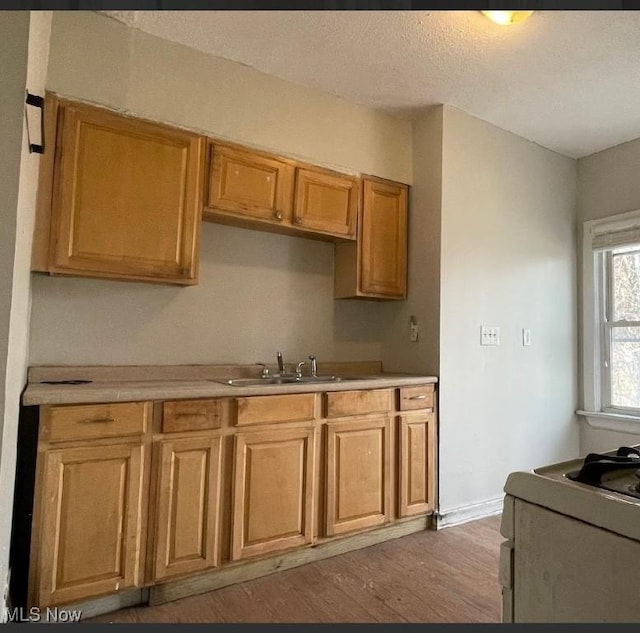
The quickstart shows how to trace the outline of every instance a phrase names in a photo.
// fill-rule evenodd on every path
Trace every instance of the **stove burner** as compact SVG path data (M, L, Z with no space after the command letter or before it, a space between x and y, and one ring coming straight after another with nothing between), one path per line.
M640 499L640 451L630 447L619 447L615 454L605 454L591 453L586 456L580 469L566 474L569 479L612 491L631 495ZM637 481L633 481L632 477L636 477Z
M619 447L614 455L591 453L586 456L580 471L570 473L567 475L570 479L584 483L595 484L601 483L602 477L605 473L625 469L640 469L640 451L634 448L628 447Z

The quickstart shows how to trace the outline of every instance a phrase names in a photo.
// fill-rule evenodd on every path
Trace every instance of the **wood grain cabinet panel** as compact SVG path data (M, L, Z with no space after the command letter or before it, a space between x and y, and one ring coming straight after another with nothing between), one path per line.
M392 407L393 390L389 389L379 389L375 390L362 390L335 392L328 392L326 395L326 417L330 418L386 412L390 411Z
M423 409L429 409L433 410L435 399L435 388L433 384L426 384L428 385L408 386L399 388L399 410L404 411Z
M383 524L390 521L390 486L391 482L390 461L390 419L385 417L371 419L353 420L327 423L327 461L326 484L326 534L330 536Z
M63 101L59 121L51 221L50 272L95 277L110 277L191 285L197 282L199 235L202 206L202 189L206 140L199 135L147 121L127 117L99 108Z
M312 393L303 394L272 395L266 396L253 396L237 398L237 414L236 425L241 426L282 422L302 422L314 420L316 405L316 394Z
M162 432L166 433L190 431L199 431L207 429L216 429L222 427L223 411L223 404L221 399L197 399L190 400L164 401L163 407Z
M315 432L312 428L297 429L262 432L239 433L235 438L235 455L232 542L232 559L237 560L306 545L312 542L313 485Z
M207 205L210 210L220 211L246 218L274 223L291 224L293 195L294 167L292 163L277 157L237 146L232 146L216 143L211 146L209 183ZM205 214L211 216L209 209Z
M407 295L407 287L408 199L408 187L402 184L371 177L364 177L361 212L358 225L358 245L338 244L335 248L335 298L405 299Z
M53 443L78 440L100 439L133 435L140 435L146 431L151 415L152 404L147 402L132 402L130 403L113 403L82 405L55 405L42 407L42 439Z
M399 418L399 504L398 513L401 517L428 512L434 509L435 495L435 457L436 453L435 426L435 417L433 413L421 413L410 415L404 415Z
M297 168L296 173L295 204L294 211L294 222L297 226L339 237L355 239L357 214L359 199L359 180L355 177L326 170L307 168Z
M195 572L216 566L218 558L218 529L220 494L220 463L221 439L209 436L160 441L158 487L156 518L155 580Z
M41 518L39 536L37 595L33 603L41 607L71 602L136 586L140 581L141 551L141 535L142 445L119 444L99 447L67 448L47 451L44 455L43 471L44 475L41 496Z
M406 294L407 274L407 186L370 179L363 179L363 202L361 244L362 254L361 283L362 292L387 296L404 298Z

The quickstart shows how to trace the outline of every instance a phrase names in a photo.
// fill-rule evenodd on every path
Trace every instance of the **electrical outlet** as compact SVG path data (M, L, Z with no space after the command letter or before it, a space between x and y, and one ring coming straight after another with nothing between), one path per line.
M500 328L496 326L481 326L481 338L480 345L493 345L495 346L500 344Z
M525 346L530 346L532 345L531 334L531 330L528 328L523 328L522 331L522 345Z

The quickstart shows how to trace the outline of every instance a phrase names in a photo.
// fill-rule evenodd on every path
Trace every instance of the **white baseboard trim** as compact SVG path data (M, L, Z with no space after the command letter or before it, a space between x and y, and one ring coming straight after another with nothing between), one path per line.
M437 513L436 529L440 529L457 525L483 518L496 515L501 513L503 508L504 496L484 501L480 503L463 506Z

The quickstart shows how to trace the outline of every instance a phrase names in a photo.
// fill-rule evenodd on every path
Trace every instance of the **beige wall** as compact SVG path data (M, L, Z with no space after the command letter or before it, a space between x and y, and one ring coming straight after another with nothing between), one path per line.
M383 345L383 364L386 369L394 371L410 371L418 373L439 374L440 298L440 234L441 212L443 106L437 106L427 110L413 122L413 185L410 192L408 299L393 312L394 326L387 331ZM417 320L419 330L418 341L412 342L410 338L410 316Z
M608 149L578 160L578 220L580 224L587 220L598 219L622 212L640 209L640 138Z
M508 472L531 468L576 456L578 449L578 429L574 415L577 399L576 273L575 249L576 161L566 158L451 107L444 106L440 320L440 491L441 513L501 497ZM500 326L501 344L494 347L480 345L480 325ZM532 347L522 347L522 327L532 329Z
M581 237L583 221L603 218L616 214L640 209L640 139L637 139L578 160L578 229ZM640 437L616 432L591 428L585 421L580 424L580 454L607 450L631 443L636 444L640 443ZM582 240L580 236L579 248L581 254Z
M0 58L2 62L2 75L0 81L3 97L0 101L0 202L0 291L0 432L0 592L0 604L4 606L4 589L7 576L16 462L16 453L20 395L26 381L30 299L30 257L39 156L28 152L26 130L23 125L25 85L32 93L43 94L46 71L51 14L46 12L0 12ZM6 614L0 612L0 622Z
M577 451L576 397L575 162L445 105L427 111L412 125L329 96L132 30L101 15L60 12L54 19L48 88L68 96L85 99L341 169L370 173L412 183L409 300L405 303L333 301L333 252L330 244L204 223L200 286L185 289L140 284L39 276L34 277L30 364L245 362L272 360L276 349L293 361L314 353L321 359L383 359L387 368L440 373L440 493L443 512L501 497L507 473L573 456ZM502 344L498 348L479 347L479 329L482 324L501 326ZM421 330L419 343L409 343L409 315L416 315ZM521 347L521 327L532 329L533 347Z
M34 279L30 364L109 363L186 363L271 361L279 349L292 361L315 353L319 359L380 359L383 339L397 326L394 319L400 307L371 302L333 301L333 245L207 223L203 226L200 285L187 289L115 282L38 276ZM261 73L240 64L213 57L132 29L101 15L81 12L58 12L54 17L47 89L91 101L336 168L411 182L411 123Z

